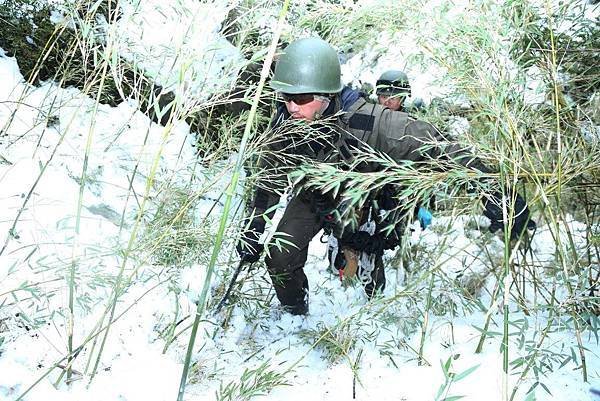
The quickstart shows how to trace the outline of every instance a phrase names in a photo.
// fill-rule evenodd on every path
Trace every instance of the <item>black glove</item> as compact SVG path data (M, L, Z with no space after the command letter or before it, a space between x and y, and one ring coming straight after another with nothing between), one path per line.
M397 196L398 192L396 188L390 184L385 184L382 188L377 199L378 207L380 210L384 210L391 211L398 207L398 203Z
M383 243L382 250L390 249L394 249L401 244L401 240L403 233L404 228L403 224L388 224L385 220L377 224L377 230L375 236Z
M255 218L251 223L249 227L241 236L236 247L237 252L243 262L248 263L256 263L260 258L261 254L264 249L264 245L259 243L258 241L263 232L265 227L264 222L259 221Z
M510 207L512 206L514 210L513 215L513 224L509 239L514 240L518 239L525 229L534 230L536 227L536 223L530 219L530 213L527 204L520 195L516 194L514 201L514 205L511 205L512 198L509 194L508 197L507 211L510 216ZM491 224L489 228L490 232L495 232L504 228L502 206L502 194L499 192L493 192L489 198L484 200L484 215L491 220Z
M357 231L357 232L346 234L341 239L342 246L348 247L357 251L373 254L382 253L386 243L382 236L377 234L372 236L368 233L364 231Z
M333 199L329 195L314 191L311 197L311 211L316 214L320 224L323 227L325 234L329 235L335 232L337 221L336 211L333 205Z
M387 249L392 250L394 249L401 244L401 239L402 235L396 230L394 230L394 231L391 235L382 237L383 245L383 249L385 250Z

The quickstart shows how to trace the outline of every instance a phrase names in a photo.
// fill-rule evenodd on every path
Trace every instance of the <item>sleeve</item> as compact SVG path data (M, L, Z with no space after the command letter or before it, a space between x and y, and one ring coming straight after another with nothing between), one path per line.
M266 221L265 217L272 218L274 214L273 206L275 206L279 201L280 195L274 190L261 184L262 185L257 185L253 194L252 199L249 204L247 216L253 220L249 223L256 231L264 232Z
M381 136L385 137L384 150L391 158L397 161L405 160L419 162L433 159L453 161L466 167L485 173L493 172L480 159L472 154L468 148L447 137L431 124L423 121L416 120L403 113L385 113L378 129L387 131Z
M485 173L490 173L492 170L488 167L466 147L459 144L454 140L441 133L436 127L429 123L415 120L408 124L406 132L409 137L413 138L416 147L410 151L419 154L424 159L442 159L451 160L466 167Z
M265 145L261 146L263 148L257 161L252 168L246 170L247 175L256 177L256 180L252 180L254 186L249 204L247 208L247 214L246 226L249 223L253 230L264 232L266 222L265 217L272 218L274 213L273 207L279 202L281 194L287 185L287 175L284 167L279 162L275 156L279 147L277 142L272 142ZM276 130L282 118L282 112L278 109L270 124L269 132Z
M402 125L395 125L400 127L404 126L404 130L392 130L385 136L387 149L384 150L390 157L397 161L406 160L418 162L425 162L432 159L450 161L483 173L490 173L494 171L488 167L466 147L448 138L432 125L426 122L415 120L405 116L407 122ZM501 202L507 202L507 208L513 210L513 215L512 229L510 235L512 239L518 238L525 229L535 229L536 225L534 221L530 219L530 213L526 202L520 195L516 194L512 188L507 188L503 191L493 191L485 195L482 199L484 210L484 215L489 218L491 222L490 231L496 231L505 225ZM471 191L475 188L468 186L466 190ZM400 118L397 116L391 116L388 118ZM448 168L453 167L450 162Z

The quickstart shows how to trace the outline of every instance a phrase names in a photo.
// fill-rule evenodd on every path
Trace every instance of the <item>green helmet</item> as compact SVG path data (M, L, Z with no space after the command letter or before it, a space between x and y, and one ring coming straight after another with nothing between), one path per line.
M392 96L395 95L410 96L411 92L411 89L408 77L403 71L395 70L388 70L380 76L376 83L376 95Z
M312 93L318 93L331 94L340 92L342 88L340 64L337 53L327 42L317 38L307 38L294 41L286 47L276 63L275 72L270 84L273 89L280 92L293 94Z

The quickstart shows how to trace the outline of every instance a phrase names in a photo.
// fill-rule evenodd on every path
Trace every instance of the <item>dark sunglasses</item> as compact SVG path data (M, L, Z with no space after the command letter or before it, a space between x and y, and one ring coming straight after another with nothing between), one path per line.
M284 102L292 102L296 104L297 105L304 105L309 103L315 100L315 94L291 94L281 93L280 95L280 99Z

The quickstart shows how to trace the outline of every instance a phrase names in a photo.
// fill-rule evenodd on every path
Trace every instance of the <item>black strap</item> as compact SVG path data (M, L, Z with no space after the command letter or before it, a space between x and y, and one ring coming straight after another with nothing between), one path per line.
M370 115L356 113L351 116L349 120L349 128L353 129L357 129L365 131L372 131L374 126L375 117L374 117L372 111Z

